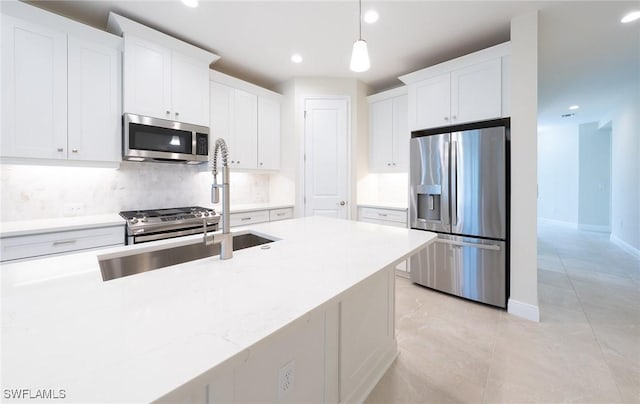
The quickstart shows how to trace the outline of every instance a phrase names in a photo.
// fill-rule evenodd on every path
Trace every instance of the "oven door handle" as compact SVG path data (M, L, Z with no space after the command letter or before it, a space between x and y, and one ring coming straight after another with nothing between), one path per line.
M198 234L203 234L202 226L198 226L198 227L180 231L175 231L143 235L133 235L133 244L144 242L152 241L171 238L189 235ZM218 230L216 223L215 230Z

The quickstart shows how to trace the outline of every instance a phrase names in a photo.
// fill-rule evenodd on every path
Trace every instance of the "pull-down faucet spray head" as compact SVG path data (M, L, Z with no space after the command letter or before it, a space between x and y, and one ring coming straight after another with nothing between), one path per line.
M220 186L218 185L217 180L218 169L217 162L218 152L220 152L222 159L222 167L228 167L228 148L224 139L218 138L215 143L214 150L212 158L211 166L213 178L213 182L211 190L211 201L214 205L220 202L219 191ZM223 184L225 181L224 177L223 179ZM226 179L227 184L229 179Z

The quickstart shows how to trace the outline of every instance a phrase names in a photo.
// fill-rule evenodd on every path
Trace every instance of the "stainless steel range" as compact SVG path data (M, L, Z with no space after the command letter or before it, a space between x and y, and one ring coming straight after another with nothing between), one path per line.
M194 234L203 233L203 224L206 219L207 229L213 231L217 230L220 217L214 210L197 206L193 207L185 207L165 209L130 211L126 211L120 212L120 216L126 219L126 244L133 244Z

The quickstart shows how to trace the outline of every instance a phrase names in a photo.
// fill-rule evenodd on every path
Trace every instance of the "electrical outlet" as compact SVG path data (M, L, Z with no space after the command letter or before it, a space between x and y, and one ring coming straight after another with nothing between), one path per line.
M280 401L289 394L290 391L294 388L295 372L295 362L292 360L281 367L279 371L278 384L278 400Z
M85 207L84 203L69 203L63 205L63 216L77 216L83 213L85 208Z

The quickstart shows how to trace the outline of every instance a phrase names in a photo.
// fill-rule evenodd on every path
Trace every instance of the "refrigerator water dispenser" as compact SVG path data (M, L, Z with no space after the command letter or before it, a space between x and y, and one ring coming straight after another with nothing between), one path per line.
M417 186L417 218L432 221L442 221L440 205L441 207L441 200L442 187L439 185L426 185L422 184L422 185Z

